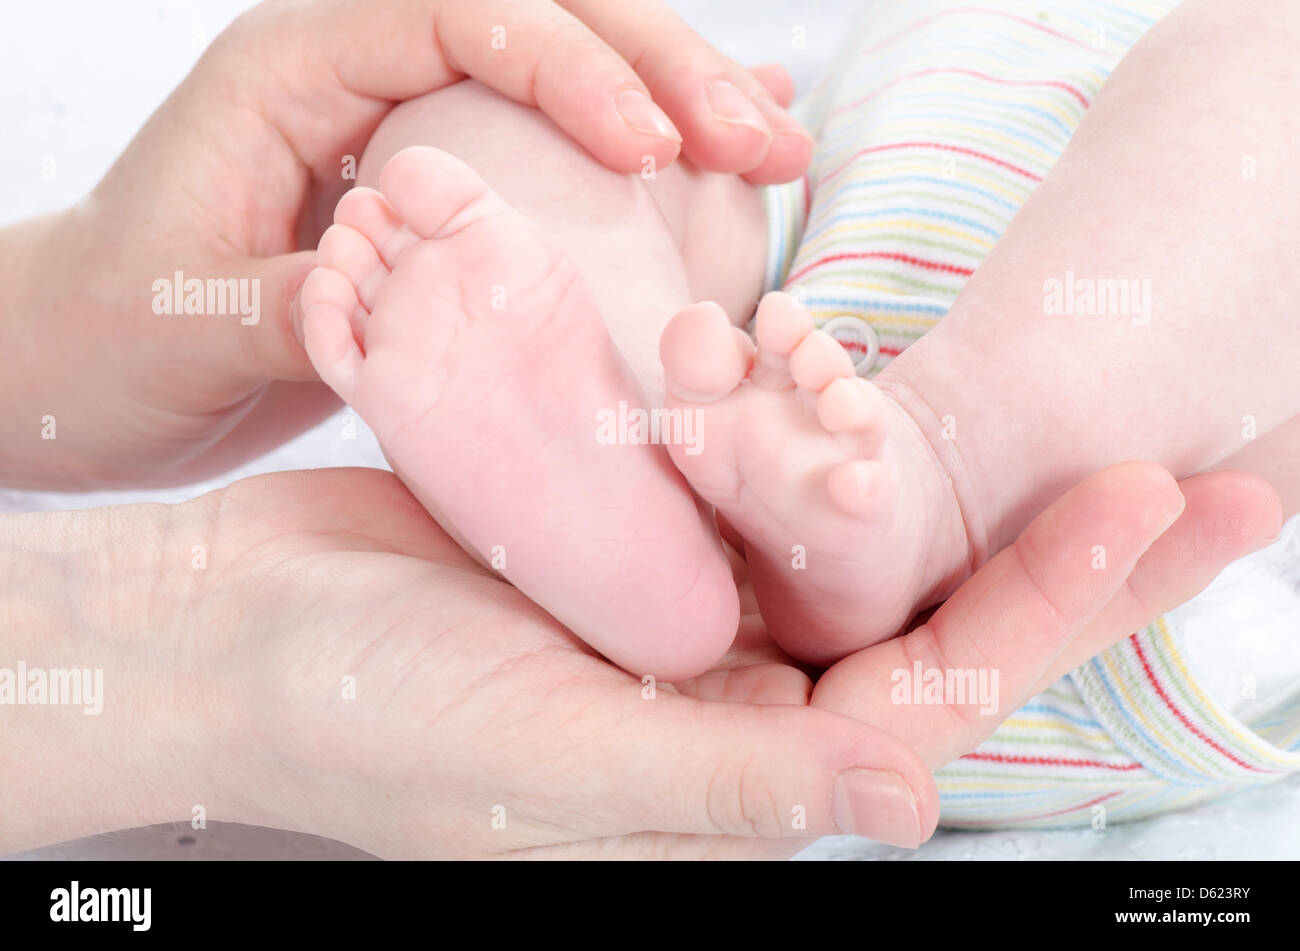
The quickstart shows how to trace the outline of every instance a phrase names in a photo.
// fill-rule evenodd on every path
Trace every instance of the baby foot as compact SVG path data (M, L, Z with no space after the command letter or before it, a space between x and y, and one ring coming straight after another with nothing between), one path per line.
M851 359L834 339L813 327L810 315L785 294L770 294L761 302L757 316L757 347L712 303L697 304L679 313L667 327L660 344L671 408L699 411L703 451L693 456L670 446L674 461L702 497L713 504L745 541L747 562L761 613L773 637L793 656L822 665L897 633L913 614L946 596L966 574L968 558L967 540L960 510L943 466L911 417L878 387L854 375Z
M320 264L301 289L302 332L307 351L321 377L371 425L397 474L449 532L592 646L633 673L672 679L700 674L723 654L737 631L738 597L720 542L685 482L658 445L603 445L597 438L598 412L644 403L572 262L460 161L435 149L418 147L399 152L383 167L378 190L355 188L342 199L318 252Z

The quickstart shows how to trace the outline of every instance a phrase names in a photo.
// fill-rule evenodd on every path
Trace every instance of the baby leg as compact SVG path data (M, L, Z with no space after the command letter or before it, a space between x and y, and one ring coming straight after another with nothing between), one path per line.
M1300 392L1293 383L1300 354L1300 323L1294 317L1300 274L1290 263L1300 208L1300 193L1286 178L1287 159L1300 145L1300 121L1293 108L1293 30L1278 29L1279 7L1261 2L1222 7L1190 2L1155 27L1113 74L1059 162L970 281L948 317L876 378L924 418L935 446L945 447L966 494L964 510L978 515L984 550L996 551L1013 539L1036 512L1085 475L1119 459L1142 458L1158 462L1180 477L1204 471L1276 430L1285 442L1297 433L1279 428L1300 413ZM1254 38L1250 44L1222 43L1219 29L1228 21ZM1300 29L1300 11L1288 8L1282 18ZM1202 82L1207 69L1219 78L1210 88Z

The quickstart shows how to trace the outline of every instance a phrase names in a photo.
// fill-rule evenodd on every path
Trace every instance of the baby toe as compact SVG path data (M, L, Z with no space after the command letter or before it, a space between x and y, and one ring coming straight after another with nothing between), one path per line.
M752 382L761 387L774 390L789 389L795 385L790 372L790 355L814 329L811 315L790 296L779 292L773 292L766 295L759 304L755 320L755 336L758 346L754 370L751 376Z
M402 252L420 239L405 223L383 194L375 189L359 186L345 193L335 208L334 223L346 226L357 232L370 243L387 268L393 267Z
M790 355L790 373L799 388L817 393L821 392L834 380L841 377L850 378L855 375L852 360L840 344L833 338L819 330L814 330L805 337Z
M817 398L817 414L822 427L832 434L852 434L866 441L859 444L859 451L873 456L882 445L887 432L887 399L874 384L856 377L838 377L829 383Z
M427 146L415 146L400 151L387 162L380 174L380 189L395 211L415 233L424 238L446 238L480 220L511 210L467 164L444 152Z
M796 348L814 329L811 314L788 294L773 292L766 295L759 304L755 320L755 335L760 349L775 356L788 357Z
M350 226L336 223L326 230L318 245L317 258L320 266L340 272L352 283L362 306L368 311L373 309L375 296L385 277L391 273L380 257L373 244L360 232Z
M716 304L707 302L693 305L678 313L666 327L660 341L660 356L665 369L665 382L670 393L679 399L695 402L713 402L732 392L747 375L753 360L753 345L745 334L731 324L723 310Z
M832 468L827 477L827 491L832 503L845 513L860 518L875 517L888 509L894 498L892 472L886 464L880 461L852 460Z
M346 401L350 400L363 357L359 344L354 321L360 307L353 285L341 272L319 266L309 274L300 292L300 302L302 318L301 337L309 358L322 379Z

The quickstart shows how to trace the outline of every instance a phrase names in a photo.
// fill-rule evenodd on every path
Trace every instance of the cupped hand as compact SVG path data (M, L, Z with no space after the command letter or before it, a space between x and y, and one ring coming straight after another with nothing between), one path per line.
M306 2L263 3L240 18L214 42L190 75L156 112L88 199L69 212L21 225L5 236L22 286L0 296L0 315L24 341L1 395L19 422L0 459L0 482L44 488L176 484L213 474L263 452L320 419L337 404L313 373L287 319L291 301L313 263L313 249L373 130L394 105L471 76L522 102L539 107L611 169L639 172L649 158L665 166L682 151L704 169L743 173L754 182L789 180L802 172L811 157L811 140L781 107L793 95L789 77L777 66L749 72L719 54L658 1L530 0L353 0ZM160 315L194 279L224 281L245 299L217 307L225 316ZM57 441L36 423L48 416L57 420Z
M733 653L712 672L675 686L642 683L594 655L549 617L459 550L390 474L369 470L328 470L257 477L177 506L147 505L6 517L0 525L0 648L37 666L102 670L96 717L74 708L17 707L0 749L7 807L0 816L0 851L11 851L116 829L191 818L250 822L332 836L386 856L772 857L794 853L810 836L843 831L913 846L934 830L938 797L928 772L989 736L1002 716L1058 675L1196 591L1226 564L1276 535L1281 516L1276 493L1252 476L1224 472L1175 483L1156 467L1130 463L1088 479L1035 521L1013 548L990 561L921 628L839 662L816 685L770 643L742 583L747 609ZM890 705L889 675L915 661L930 667L997 668L1002 691L993 717L967 707ZM1107 568L1094 569L1097 544L1107 546Z
M192 527L182 537L211 539L200 613L187 618L214 686L198 700L234 730L226 748L246 751L230 804L236 818L334 836L385 856L770 857L791 854L813 836L846 831L902 845L916 845L931 834L938 816L935 789L917 757L936 768L990 735L1000 720L1051 680L1204 586L1224 565L1276 535L1281 513L1272 489L1251 476L1220 472L1176 483L1157 466L1133 462L1089 478L1036 520L1012 548L990 561L920 629L842 661L812 687L810 679L772 646L751 609L731 655L714 672L675 687L642 683L596 656L518 592L466 557L391 476L365 469L283 474L248 480L191 504ZM997 667L1002 691L996 716L975 716L971 708L894 706L888 702L890 673L917 660L929 666ZM1107 548L1106 568L1094 568L1097 543Z

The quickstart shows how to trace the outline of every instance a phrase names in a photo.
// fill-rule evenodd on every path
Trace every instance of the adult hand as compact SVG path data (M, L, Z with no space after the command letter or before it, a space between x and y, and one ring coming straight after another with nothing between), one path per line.
M337 2L268 2L243 15L213 43L190 75L152 117L85 203L0 233L0 327L10 346L0 382L7 420L0 426L0 483L46 487L177 484L215 473L262 452L319 420L337 404L315 377L287 319L291 301L313 263L313 249L371 133L394 105L470 76L545 112L612 169L638 172L647 158L666 166L682 148L693 162L710 170L744 172L755 182L793 179L811 159L811 141L778 104L792 95L789 77L777 66L750 73L718 54L657 0L611 4L592 0L341 0ZM173 301L191 280L258 281L256 314L249 283L241 306L226 302L227 316L158 316L155 300Z
M1129 463L1088 480L1034 522L1014 548L990 561L920 630L846 659L822 677L812 698L877 726L806 705L812 682L774 648L751 612L732 655L713 674L655 691L597 657L538 608L465 556L389 474L368 470L331 470L258 477L185 504L13 517L0 556L0 591L13 592L5 653L35 664L105 668L104 716L61 720L35 707L16 708L5 740L0 852L120 827L185 818L200 804L208 816L330 835L384 856L690 857L777 856L793 853L815 835L847 831L907 846L929 837L937 817L937 793L917 754L936 767L991 734L999 719L949 707L894 708L888 701L888 674L918 658L933 666L994 666L1002 670L1002 715L1042 685L1207 583L1223 566L1275 535L1281 517L1273 490L1252 477L1223 472L1175 483L1154 466ZM1108 544L1108 569L1092 571L1092 544ZM876 727L899 733L913 751Z
M598 657L539 608L466 556L388 472L340 469L259 476L177 506L140 506L9 518L0 558L0 617L13 606L0 656L25 657L30 666L104 669L103 714L15 706L0 745L0 852L125 826L186 819L201 805L208 819L241 821L332 836L384 856L738 857L787 854L806 836L836 832L835 815L869 814L860 831L897 844L916 845L934 829L937 799L931 776L907 747L862 723L806 706L806 692L790 707L701 700L642 682ZM770 665L732 685L790 683Z

